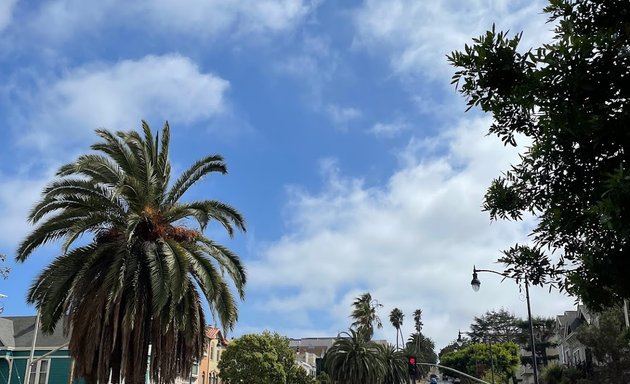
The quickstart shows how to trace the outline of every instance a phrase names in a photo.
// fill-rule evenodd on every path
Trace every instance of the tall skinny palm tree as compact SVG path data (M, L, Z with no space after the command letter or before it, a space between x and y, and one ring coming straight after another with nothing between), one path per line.
M422 329L423 324L422 319L422 310L420 309L416 309L413 313L414 323L414 327L417 333L420 333Z
M371 293L364 293L355 299L352 305L354 308L350 317L355 320L352 325L359 333L369 340L371 339L374 333L374 326L380 330L382 327L382 323L380 318L377 313L377 309L382 307L382 304L372 298Z
M213 318L217 318L225 330L233 328L238 316L236 301L230 288L230 280L239 296L243 300L246 274L238 256L225 247L206 237L203 232L210 223L217 222L232 236L235 230L245 231L245 220L235 208L215 200L179 201L187 190L211 172L227 173L226 165L220 155L207 156L196 162L172 183L169 156L170 129L167 122L155 138L149 126L143 121L143 135L135 131L125 132L95 131L102 141L90 146L96 152L79 156L75 161L60 168L55 181L45 188L40 202L30 211L29 220L38 226L20 243L16 259L22 263L40 246L58 240L63 240L60 254L40 274L30 288L27 301L35 304L41 314L41 325L44 332L52 332L63 318L65 332L70 334L69 350L76 363L76 373L90 383L145 383L150 345L151 378L157 383L171 383L179 376L189 377L192 366L203 354L205 320L201 296L208 302ZM75 244L76 240L85 235L88 243Z
M403 338L402 335L401 328L403 324L404 314L399 308L395 308L390 312L390 316L389 318L392 325L396 330L396 349L400 348L399 347L399 333L402 341Z

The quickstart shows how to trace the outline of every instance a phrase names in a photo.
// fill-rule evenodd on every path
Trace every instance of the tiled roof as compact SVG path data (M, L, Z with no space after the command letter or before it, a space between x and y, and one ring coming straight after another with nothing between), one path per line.
M207 327L206 328L206 337L207 337L211 339L216 339L220 340L221 344L226 346L229 340L222 335L222 333L219 328L218 328L210 326Z
M210 338L218 338L219 335L221 335L221 333L219 329L218 328L209 326L210 327L206 327L206 336Z

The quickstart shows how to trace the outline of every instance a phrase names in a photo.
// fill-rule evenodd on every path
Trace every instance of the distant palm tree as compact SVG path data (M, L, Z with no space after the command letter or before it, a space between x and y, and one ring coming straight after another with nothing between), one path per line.
M377 345L384 368L384 375L383 384L406 384L408 380L409 374L408 375L407 361L404 352L390 344L385 345L379 344Z
M325 369L332 379L337 383L350 384L381 384L384 377L385 369L380 349L376 343L370 340L365 338L363 334L353 328L346 332L341 333L326 353L324 360Z
M377 313L378 308L382 307L382 305L372 298L370 293L364 293L355 299L352 305L354 308L350 317L355 321L351 324L357 331L369 340L371 339L374 333L374 326L380 330L382 327L382 323Z
M402 341L402 333L401 328L403 324L404 314L399 308L395 308L390 312L390 316L389 318L392 325L396 330L396 349L398 349L399 345L399 333Z
M413 312L414 324L414 325L416 332L421 332L423 324L421 318L422 320L422 311L421 309L417 309Z
M408 339L406 344L405 353L412 355L416 357L418 361L426 363L437 363L437 355L435 351L435 344L432 339L425 336L421 333L412 333Z
M170 130L167 122L158 136L154 137L148 125L143 122L144 137L136 132L95 131L102 141L90 147L97 152L80 156L77 160L60 168L56 180L44 189L42 199L31 211L28 219L38 225L19 246L16 259L22 263L40 246L59 239L64 240L60 255L47 266L30 288L27 300L39 309L43 332L53 332L60 319L65 318L64 329L70 332L69 350L76 363L76 373L90 383L145 383L149 349L151 344L151 376L156 383L171 383L179 376L189 377L193 365L203 354L205 319L200 292L208 302L213 317L217 317L224 329L232 329L238 317L236 303L224 272L242 299L246 275L238 255L203 235L208 223L217 222L232 236L235 228L245 231L244 219L239 212L227 204L214 200L179 202L185 192L208 174L215 172L224 174L228 171L222 157L218 155L207 156L196 162L171 185L169 153ZM77 239L84 235L90 236L87 243L72 247Z

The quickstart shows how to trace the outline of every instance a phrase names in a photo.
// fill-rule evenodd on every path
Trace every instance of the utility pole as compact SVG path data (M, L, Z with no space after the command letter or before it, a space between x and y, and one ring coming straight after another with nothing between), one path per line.
M34 353L36 345L37 335L39 327L40 319L40 311L38 310L36 318L34 327L32 343L30 353L25 372L25 384L30 384L30 378L33 364L34 360Z

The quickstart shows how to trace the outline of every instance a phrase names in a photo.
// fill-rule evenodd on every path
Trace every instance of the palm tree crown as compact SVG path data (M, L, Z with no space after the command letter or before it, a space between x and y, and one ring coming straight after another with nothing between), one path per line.
M400 333L402 339L402 337L401 328L403 324L404 314L399 308L395 308L390 312L390 316L389 318L392 325L396 330L396 348L398 348L399 344L399 335Z
M324 358L326 370L331 377L336 382L348 384L378 384L382 381L385 371L381 350L375 342L365 338L358 330L351 329L347 332L343 332L328 350Z
M372 338L374 331L374 325L379 329L382 328L382 323L380 318L377 313L378 308L382 307L382 305L372 298L371 293L364 293L355 299L352 305L354 308L350 316L354 321L352 326L356 328L358 332L368 339L368 340Z
M28 292L28 301L35 304L41 314L42 330L51 333L63 317L66 332L70 332L70 353L76 361L76 372L90 383L109 382L144 383L146 374L148 354L151 344L151 375L156 383L173 382L177 376L189 376L192 365L203 353L205 320L200 292L209 304L212 316L220 322L225 330L233 328L238 317L236 302L225 276L227 274L240 298L244 298L245 271L238 256L225 247L204 236L203 232L209 223L217 221L232 236L235 229L245 231L245 223L240 213L229 205L213 200L179 202L186 191L203 177L212 172L227 173L227 168L220 155L207 156L196 162L171 184L169 154L170 129L166 122L160 135L154 137L148 125L143 121L143 136L137 132L95 131L102 141L91 146L96 153L79 156L77 160L60 168L57 179L44 189L41 201L32 209L28 219L37 226L19 246L16 259L24 262L38 247L59 239L63 240L62 253L43 270ZM87 234L90 240L86 245L75 245L76 240Z
M422 319L422 311L421 309L417 309L413 312L414 324L415 331L419 333L422 329L423 323L421 319Z

